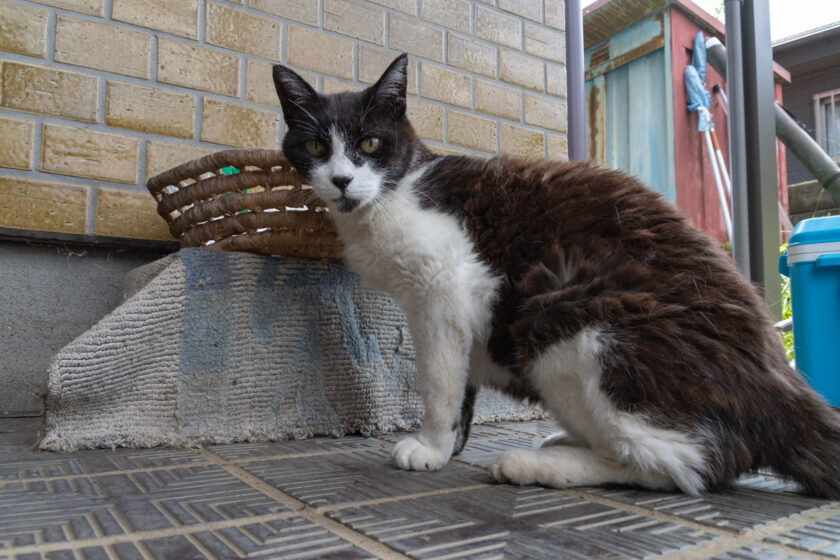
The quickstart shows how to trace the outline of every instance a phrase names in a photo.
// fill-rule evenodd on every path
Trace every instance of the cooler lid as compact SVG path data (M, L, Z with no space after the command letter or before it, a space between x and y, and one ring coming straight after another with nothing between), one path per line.
M807 219L800 222L796 225L789 239L788 247L807 244L818 244L840 242L840 216L823 217Z

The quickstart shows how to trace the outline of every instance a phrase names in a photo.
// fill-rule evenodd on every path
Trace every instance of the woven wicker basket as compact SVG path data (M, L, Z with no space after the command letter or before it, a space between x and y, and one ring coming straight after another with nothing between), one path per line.
M302 179L279 150L223 150L181 165L148 180L147 187L156 200L158 213L168 222L171 232L181 243L182 247L212 247L227 250L331 260L340 260L341 246L325 205L317 198L312 189L302 184ZM232 167L235 174L226 174L221 170Z

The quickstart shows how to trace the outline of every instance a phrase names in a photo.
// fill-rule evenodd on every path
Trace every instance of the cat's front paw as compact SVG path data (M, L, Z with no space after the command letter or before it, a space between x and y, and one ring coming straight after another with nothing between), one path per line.
M436 471L443 467L447 462L451 454L451 446L445 451L424 442L421 437L409 436L398 442L395 447L392 453L392 457L399 468L407 470L430 471Z
M490 473L497 482L525 485L536 483L536 478L531 465L531 459L535 451L518 449L512 449L504 452L495 458L490 466Z

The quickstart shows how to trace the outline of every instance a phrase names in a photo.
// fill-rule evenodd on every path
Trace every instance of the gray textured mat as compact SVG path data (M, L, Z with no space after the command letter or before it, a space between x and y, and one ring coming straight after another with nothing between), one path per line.
M64 450L91 447L176 445L279 439L414 428L422 420L422 404L415 390L414 352L402 314L392 300L364 287L342 265L190 248L170 257L166 266L117 309L56 355L49 372L46 429L41 449ZM499 395L482 392L477 408L477 420L528 419L542 417L539 410L522 407Z

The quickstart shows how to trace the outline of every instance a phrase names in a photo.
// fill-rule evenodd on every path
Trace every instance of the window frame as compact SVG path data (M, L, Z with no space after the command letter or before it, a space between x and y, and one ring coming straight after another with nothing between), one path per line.
M838 105L840 105L840 88L824 91L813 95L814 108L815 114L815 139L820 146L834 160L840 162L840 127L837 126L837 121ZM832 131L828 130L827 122L824 105L830 105L831 109L831 115ZM831 149L828 142L830 137L830 132L833 132L832 139L836 146L834 155L831 154Z

